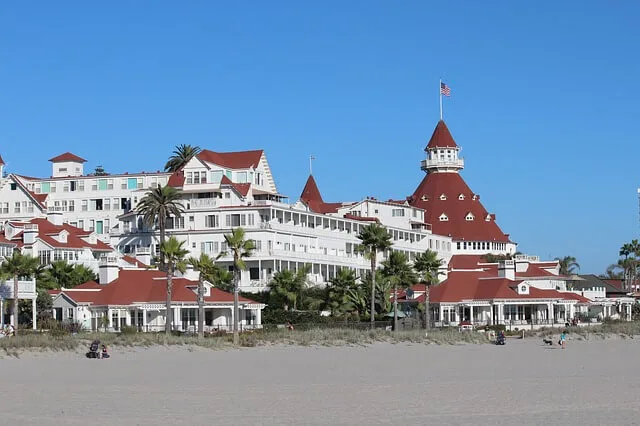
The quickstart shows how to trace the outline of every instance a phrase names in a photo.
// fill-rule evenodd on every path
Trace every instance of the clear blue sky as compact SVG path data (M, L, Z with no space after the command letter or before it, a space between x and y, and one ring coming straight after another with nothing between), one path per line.
M640 58L638 52L640 5L636 2L567 1L563 2L293 1L74 2L61 0L4 3L0 12L0 151L11 171L44 177L51 173L48 158L68 150L88 159L90 170L100 163L110 172L159 170L176 144L187 143L214 150L265 149L281 192L296 200L308 174L308 155L315 154L314 175L327 201L357 200L369 195L398 198L410 195L423 177L418 164L438 118L438 80L441 75L452 89L452 97L445 100L445 118L466 159L465 179L524 252L546 256L576 255L584 272L599 272L616 259L620 244L637 236L640 229L636 191L637 179Z

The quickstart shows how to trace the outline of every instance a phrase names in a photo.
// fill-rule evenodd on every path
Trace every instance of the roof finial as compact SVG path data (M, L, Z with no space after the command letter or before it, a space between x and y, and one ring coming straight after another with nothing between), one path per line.
M316 157L312 155L310 155L309 159L309 163L310 175L312 175L312 161L316 159Z

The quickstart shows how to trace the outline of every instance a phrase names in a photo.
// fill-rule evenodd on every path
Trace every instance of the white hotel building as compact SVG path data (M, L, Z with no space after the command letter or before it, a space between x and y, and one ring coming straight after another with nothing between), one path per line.
M449 236L435 235L425 220L425 211L406 200L399 201L367 199L353 203L324 203L312 175L308 179L299 202L291 204L282 202L287 198L279 193L263 150L225 153L204 150L180 171L173 174L158 172L127 173L99 176L84 173L84 159L68 152L52 158L53 170L50 178L35 178L12 173L4 176L4 160L0 162L0 223L48 216L47 212L62 212L64 222L93 233L101 240L110 244L123 254L142 254L138 259L149 262L149 252L157 254L159 243L157 230L149 230L135 210L137 204L149 189L155 186L168 184L182 190L185 213L181 218L168 221L168 234L186 241L192 255L197 256L202 252L215 256L225 251L224 235L234 227L243 227L257 248L241 278L241 289L247 291L264 290L276 271L287 269L296 270L306 264L311 265L311 282L322 285L335 276L340 268L351 268L360 275L369 269L369 261L355 251L361 227L376 221L387 227L393 239L394 249L405 252L411 258L427 249L436 250L446 263L451 257L452 241ZM219 258L220 263L231 266L231 257Z

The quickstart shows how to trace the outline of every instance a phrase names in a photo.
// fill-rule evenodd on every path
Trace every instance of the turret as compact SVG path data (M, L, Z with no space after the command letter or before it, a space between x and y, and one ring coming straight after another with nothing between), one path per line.
M459 156L460 148L454 140L444 121L440 120L437 125L428 144L424 149L427 154L427 158L421 162L421 169L427 173L440 172L458 172L464 168L464 160Z

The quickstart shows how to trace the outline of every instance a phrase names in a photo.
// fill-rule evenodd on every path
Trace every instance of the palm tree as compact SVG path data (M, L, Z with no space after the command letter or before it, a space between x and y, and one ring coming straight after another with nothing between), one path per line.
M172 311L171 306L172 294L173 276L176 271L184 272L186 269L185 256L190 252L184 248L185 241L178 241L173 235L167 240L162 242L160 250L166 261L166 267L167 285L166 289L167 295L166 302L165 331L166 335L169 335L171 331L172 321Z
M425 300L424 304L425 324L425 328L429 328L429 308L430 293L429 286L436 284L438 281L438 273L439 269L442 265L442 260L438 258L438 253L429 249L424 252L417 255L414 261L414 268L420 274L420 278L425 284Z
M174 150L172 155L169 159L165 165L164 170L167 172L174 172L181 169L185 165L195 156L201 152L201 147L183 144L177 146Z
M624 277L624 272L625 268L623 267L621 263L624 262L624 259L619 259L618 263L609 265L606 270L605 274L601 274L600 277L606 279L618 279L622 280Z
M39 262L37 258L21 254L18 250L14 250L11 257L6 259L5 260L0 267L0 272L3 276L7 276L13 278L13 319L15 331L16 334L18 330L19 296L19 277L29 277L33 275L38 268Z
M559 262L560 268L560 275L572 275L576 274L579 270L580 266L577 262L576 258L572 256L565 256L561 258L557 257L554 259Z
M417 277L405 254L398 251L392 251L389 256L382 264L381 272L382 276L390 280L393 286L394 331L397 331L398 322L397 311L397 296L398 286L408 287L416 283Z
M82 264L77 264L73 266L72 279L71 286L75 287L76 286L85 283L89 281L96 281L97 277L93 270L89 268Z
M147 226L152 227L157 222L160 234L160 245L164 244L166 229L166 219L172 215L176 218L181 217L184 211L184 207L180 201L181 196L179 191L169 185L163 187L159 186L153 189L142 198L137 207L137 212L143 215L143 219ZM160 254L160 263L161 269L164 269L165 260L165 256L161 249Z
M283 303L285 311L291 307L297 311L298 302L302 301L303 293L307 285L307 276L310 270L310 265L305 265L296 272L289 270L280 271L275 273L272 280L269 284L270 291L270 295L276 300Z
M345 268L340 268L337 272L336 276L331 280L327 293L327 304L334 316L337 313L341 314L355 309L354 303L350 299L349 294L351 290L358 290L358 286L356 283L356 275L353 270Z
M239 344L238 310L239 300L239 287L241 270L246 269L245 258L251 256L255 248L254 241L245 239L245 232L243 228L233 228L231 234L225 234L224 237L229 250L233 257L233 273L234 271L233 288L234 301L233 308L233 339L234 345Z
M392 245L391 237L387 231L386 228L376 223L373 223L362 228L357 237L361 242L361 246L357 249L365 254L370 260L371 284L370 318L371 324L371 329L375 328L375 316L376 274L377 256L378 252L390 249Z
M213 258L202 252L199 258L191 257L188 262L194 267L194 269L199 271L198 290L198 336L203 339L204 335L204 283L205 277L212 274L215 266Z

